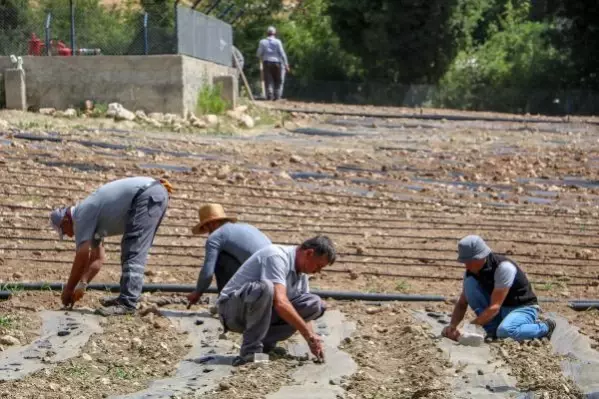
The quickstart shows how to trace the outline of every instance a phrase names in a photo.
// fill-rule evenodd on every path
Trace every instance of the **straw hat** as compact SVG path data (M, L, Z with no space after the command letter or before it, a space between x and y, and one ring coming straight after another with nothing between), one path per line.
M208 204L203 206L199 210L199 216L200 222L192 228L192 233L196 235L203 234L207 232L206 228L206 224L213 221L219 221L224 220L234 222L238 220L233 217L227 217L221 204Z

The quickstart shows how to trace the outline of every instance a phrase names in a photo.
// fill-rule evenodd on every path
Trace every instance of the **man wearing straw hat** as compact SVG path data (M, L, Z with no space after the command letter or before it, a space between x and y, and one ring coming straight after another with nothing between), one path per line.
M204 264L200 272L195 291L186 296L189 302L188 308L197 302L210 285L214 274L216 277L217 289L219 293L243 263L258 250L271 244L270 239L254 226L243 223L238 223L236 218L227 216L221 204L206 204L199 209L199 223L192 228L193 235L209 234L205 244L205 253Z
M121 258L122 272L120 282L120 296L100 302L104 307L95 312L104 316L130 314L135 312L137 303L142 291L145 265L148 253L158 228L166 212L172 187L166 180L147 177L131 177L110 182L102 186L81 202L74 206L57 208L50 213L51 224L58 233L61 240L65 234L70 237L76 236L76 253L70 275L62 294L62 301L65 306L71 306L83 296L87 286L100 270L105 259L103 239L110 236L122 235L121 246Z
M459 341L461 333L457 328L464 317L468 306L472 308L477 317L469 323L484 327L488 338L511 338L517 341L546 337L550 338L556 326L555 321L548 319L544 321L538 321L539 308L537 304L537 298L526 275L514 261L492 252L482 238L476 235L469 235L460 240L458 244L458 261L465 265L466 271L464 278L462 293L454 308L450 324L443 331L443 335L448 338Z

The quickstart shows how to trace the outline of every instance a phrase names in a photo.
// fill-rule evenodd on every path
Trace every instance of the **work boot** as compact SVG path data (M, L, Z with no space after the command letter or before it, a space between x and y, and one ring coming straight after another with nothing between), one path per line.
M115 305L96 309L95 314L97 314L106 317L110 316L131 315L135 313L136 309L134 308L130 308L120 304Z
M263 353L265 353L271 356L283 357L287 355L288 353L287 349L279 346L276 346L276 342L272 344L263 344Z
M547 319L543 322L547 325L548 328L548 332L546 336L548 340L549 339L550 340L553 333L556 327L556 323L554 320L550 319Z
M250 363L254 362L254 353L250 353L242 356L236 356L232 363L233 366L236 367L244 365L248 363Z
M119 304L118 300L118 296L113 296L115 297L103 297L99 300L100 304L104 307L109 307L114 306Z

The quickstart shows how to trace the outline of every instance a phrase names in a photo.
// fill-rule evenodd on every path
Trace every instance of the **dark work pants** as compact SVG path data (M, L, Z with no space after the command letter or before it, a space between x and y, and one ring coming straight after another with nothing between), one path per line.
M282 82L282 67L281 63L275 62L263 61L263 68L266 90L267 99L270 100L276 99L280 99Z

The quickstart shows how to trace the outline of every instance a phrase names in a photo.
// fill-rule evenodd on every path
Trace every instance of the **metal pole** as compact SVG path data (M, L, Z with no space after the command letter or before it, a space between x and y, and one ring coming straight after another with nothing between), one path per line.
M71 42L71 48L72 54L73 56L77 53L75 53L76 49L75 36L75 9L74 0L69 0L70 6L70 14L71 24L70 28Z
M51 36L50 28L52 15L51 12L48 12L47 15L45 27L45 37L46 55L48 56L50 55L51 39L50 40Z
M144 46L144 54L148 56L149 51L148 40L148 14L146 11L143 16L143 26Z
M237 13L233 19L229 24L232 25L234 24L244 15L245 11L243 8L242 10Z
M221 1L222 0L215 0L204 13L205 14L207 15L218 6Z
M178 54L178 28L179 30L178 23L178 7L180 0L175 0L174 7L174 19L175 17L174 24L175 35L174 40L174 45L173 54Z
M219 14L217 18L220 19L222 19L227 15L234 9L235 5L236 4L231 4L230 6L226 8L223 12Z

